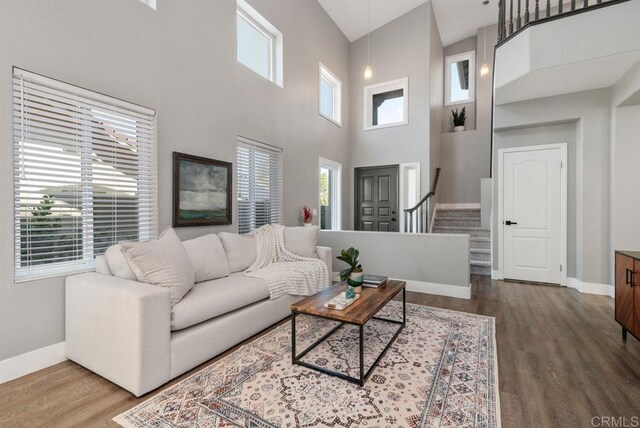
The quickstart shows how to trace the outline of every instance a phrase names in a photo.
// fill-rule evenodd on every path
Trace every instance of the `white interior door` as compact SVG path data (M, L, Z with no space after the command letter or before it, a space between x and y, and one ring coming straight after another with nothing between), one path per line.
M563 147L522 151L505 152L503 160L503 220L502 224L504 272L504 278L562 284L563 245L562 238L563 228L563 200L565 193L562 189L565 185L562 174Z

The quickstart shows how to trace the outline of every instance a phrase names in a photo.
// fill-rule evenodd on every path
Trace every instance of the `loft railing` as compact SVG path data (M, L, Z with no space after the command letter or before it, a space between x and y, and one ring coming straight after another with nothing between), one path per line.
M498 35L498 42L501 43L508 39L530 25L571 15L629 0L533 0L499 0Z
M431 197L435 196L439 179L440 172L440 168L437 168L435 172L435 177L433 186L431 191L428 193L412 208L404 209L405 219L404 228L406 233L426 233L427 231L426 227L428 211L428 207L427 202Z

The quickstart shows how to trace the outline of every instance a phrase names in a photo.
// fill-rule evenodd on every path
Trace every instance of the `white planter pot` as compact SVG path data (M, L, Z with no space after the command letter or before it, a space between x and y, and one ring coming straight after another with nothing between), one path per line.
M311 223L304 223L304 227L311 227L314 225Z
M356 283L360 283L361 285L364 276L364 272L360 272L354 273L352 272L349 277L350 280ZM358 286L354 286L354 287L356 294L360 294L362 290L362 286L360 285Z
M465 126L455 126L454 128L454 132L461 132L465 130Z

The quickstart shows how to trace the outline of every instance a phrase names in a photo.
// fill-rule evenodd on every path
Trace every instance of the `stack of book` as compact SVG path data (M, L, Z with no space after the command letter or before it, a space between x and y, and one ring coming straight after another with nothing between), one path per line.
M364 281L363 286L368 287L377 288L383 285L387 282L388 278L387 276L373 275L369 275L365 274L364 277Z

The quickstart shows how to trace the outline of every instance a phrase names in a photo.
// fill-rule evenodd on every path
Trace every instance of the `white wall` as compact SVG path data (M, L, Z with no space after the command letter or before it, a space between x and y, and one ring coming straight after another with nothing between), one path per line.
M259 76L236 61L235 22L236 1L232 0L197 0L161 1L156 12L135 0L3 0L0 16L0 100L0 169L3 182L0 197L5 202L0 208L0 240L5 243L0 249L0 360L64 340L64 279L60 278L17 284L13 284L13 245L5 244L14 242L12 216L12 147L11 66L17 66L156 109L158 116L159 224L161 229L171 223L171 152L175 150L235 163L236 137L242 135L284 148L285 222L298 225L298 209L305 204L317 207L319 185L318 156L349 165L349 42L315 0L248 0L251 4L284 34L284 89ZM318 60L327 65L343 82L343 126L339 127L318 115ZM236 228L235 223L229 227L190 228L177 231L182 238ZM351 197L345 190L343 204L346 210ZM346 173L343 186L348 189L348 177Z

